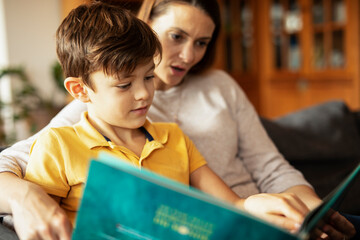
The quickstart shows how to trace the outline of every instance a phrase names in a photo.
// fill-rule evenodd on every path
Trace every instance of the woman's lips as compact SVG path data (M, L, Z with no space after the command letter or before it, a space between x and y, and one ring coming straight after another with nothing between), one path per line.
M171 66L172 71L173 75L178 76L183 76L186 72L187 71L183 68L176 66Z

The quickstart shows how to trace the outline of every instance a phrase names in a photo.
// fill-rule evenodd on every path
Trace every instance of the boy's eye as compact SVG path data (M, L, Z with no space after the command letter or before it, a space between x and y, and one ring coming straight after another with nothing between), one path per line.
M122 89L126 89L130 87L131 85L131 83L129 83L125 84L118 85L115 87Z
M150 75L152 76L147 76L146 75L145 80L150 80L154 79L154 75Z

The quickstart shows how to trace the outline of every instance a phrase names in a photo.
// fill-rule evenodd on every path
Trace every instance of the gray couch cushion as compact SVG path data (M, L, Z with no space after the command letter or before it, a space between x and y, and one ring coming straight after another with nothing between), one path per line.
M328 161L334 159L347 159L360 158L360 137L356 119L354 113L350 111L346 105L340 101L332 101L299 111L274 120L262 119L263 125L281 153L290 161L319 161L323 160Z
M277 119L273 120L262 118L262 122L270 137L283 155L293 166L301 171L309 182L314 186L315 190L320 197L324 197L340 183L346 176L358 163L360 159L360 138L357 114L349 110L345 103L340 101L331 101L298 111ZM360 214L360 205L357 203L360 198L360 181L356 181L352 190L347 196L342 205L340 210L347 213L356 214Z
M19 239L14 231L8 228L1 224L0 225L0 240L17 240Z

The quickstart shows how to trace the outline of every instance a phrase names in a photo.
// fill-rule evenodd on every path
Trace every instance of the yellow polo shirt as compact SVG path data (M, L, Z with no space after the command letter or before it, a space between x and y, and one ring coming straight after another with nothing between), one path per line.
M61 198L60 205L67 213L73 225L79 201L82 195L83 185L86 179L90 157L95 157L101 152L109 153L122 159L131 162L134 166L141 167L151 170L164 176L188 185L190 174L200 167L206 164L206 162L193 143L182 131L175 123L150 123L148 120L144 125L148 136L140 158L130 150L122 146L116 145L109 141L90 124L87 118L87 112L84 112L79 123L68 127L52 128L41 134L33 144L30 153L30 159L26 171L25 179L36 183L41 186L50 194Z

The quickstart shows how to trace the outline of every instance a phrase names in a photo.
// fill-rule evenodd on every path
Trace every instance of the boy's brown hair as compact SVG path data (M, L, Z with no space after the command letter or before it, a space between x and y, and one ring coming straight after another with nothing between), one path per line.
M94 2L94 3L82 5L71 11L67 17L63 20L56 33L56 49L59 60L64 72L65 77L75 77L82 78L82 80L87 86L92 87L89 75L96 71L102 70L106 75L119 77L122 72L130 73L135 69L137 65L151 61L156 54L161 55L161 45L156 35L148 25L134 16L128 11L117 6L110 5L100 2Z

